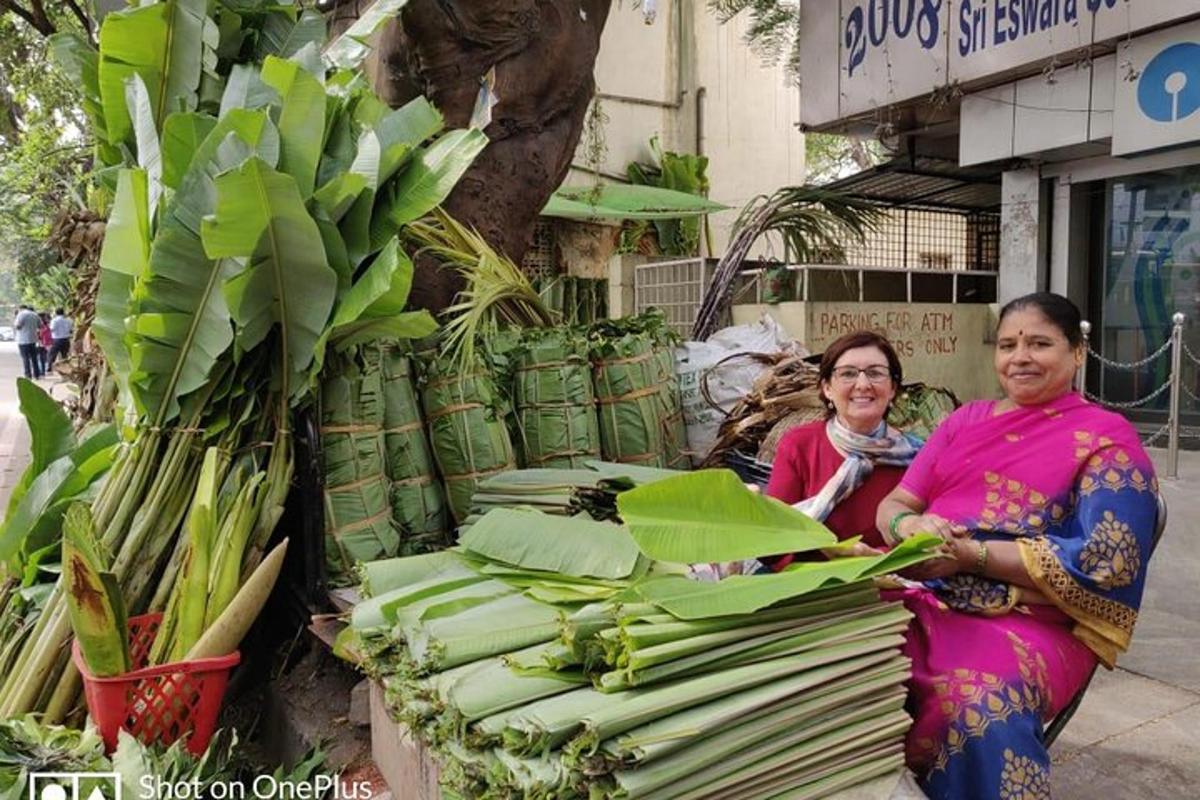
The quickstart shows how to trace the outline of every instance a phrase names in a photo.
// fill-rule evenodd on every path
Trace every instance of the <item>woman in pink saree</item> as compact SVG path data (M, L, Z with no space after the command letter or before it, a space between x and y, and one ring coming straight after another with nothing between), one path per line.
M1094 406L1070 389L1083 355L1078 309L1065 298L1043 292L1014 300L1002 309L995 360L1005 399L968 403L937 428L899 484L880 505L876 524L891 543L922 530L942 535L951 558L919 565L911 575L926 585L901 594L914 616L905 651L914 660L909 705L915 721L907 742L907 759L930 798L1049 798L1049 757L1042 739L1043 724L1068 704L1085 683L1097 659L1110 668L1129 643L1142 595L1157 511L1155 474L1132 426L1123 417Z

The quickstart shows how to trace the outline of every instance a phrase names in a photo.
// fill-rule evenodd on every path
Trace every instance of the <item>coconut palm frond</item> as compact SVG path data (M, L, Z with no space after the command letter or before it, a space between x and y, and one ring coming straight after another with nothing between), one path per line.
M517 265L490 246L481 235L454 219L442 209L437 209L431 218L407 226L406 234L412 242L464 276L466 284L453 305L444 312L446 334L443 345L443 350L464 367L475 360L477 342L506 328L545 327L557 323L554 315Z
M761 237L774 233L782 238L791 257L802 263L815 261L844 260L846 245L862 243L868 234L878 229L886 218L886 212L875 204L818 187L801 186L782 188L770 196L761 195L748 202L735 222L733 238L717 266L692 330L692 337L702 341L714 332L724 309L728 305L734 280L751 248Z

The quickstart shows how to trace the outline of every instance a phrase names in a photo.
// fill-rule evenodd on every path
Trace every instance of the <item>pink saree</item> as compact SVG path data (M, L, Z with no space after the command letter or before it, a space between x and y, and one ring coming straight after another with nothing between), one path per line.
M1141 599L1157 511L1154 471L1131 425L1124 418L1093 405L1073 393L1038 408L1021 408L994 417L995 401L972 402L957 411L935 431L901 481L901 487L927 503L927 512L964 523L979 540L1017 540L1024 563L1037 588L1053 605L1022 604L1019 587L970 575L958 575L898 594L914 614L905 651L914 660L909 709L916 720L907 740L907 758L931 798L1049 798L1049 758L1042 740L1042 724L1066 706L1083 685L1098 658L1108 666L1127 648Z

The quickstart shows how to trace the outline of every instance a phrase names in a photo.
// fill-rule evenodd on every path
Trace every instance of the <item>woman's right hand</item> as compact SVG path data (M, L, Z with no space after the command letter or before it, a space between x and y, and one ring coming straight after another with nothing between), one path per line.
M922 514L903 517L896 525L896 531L904 540L919 533L931 533L947 541L966 536L968 532L966 527L959 523L953 522L935 514Z

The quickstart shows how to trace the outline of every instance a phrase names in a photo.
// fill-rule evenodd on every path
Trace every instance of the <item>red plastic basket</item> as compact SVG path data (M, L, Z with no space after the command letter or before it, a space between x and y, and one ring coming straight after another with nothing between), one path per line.
M214 732L231 669L240 662L240 652L219 657L172 663L151 667L145 666L161 620L161 614L148 614L130 618L128 622L132 671L116 677L97 677L92 675L82 657L77 642L73 644L73 659L83 678L88 709L104 740L108 752L115 750L119 731L123 729L144 743L168 746L187 735L186 749L197 756L205 751Z

